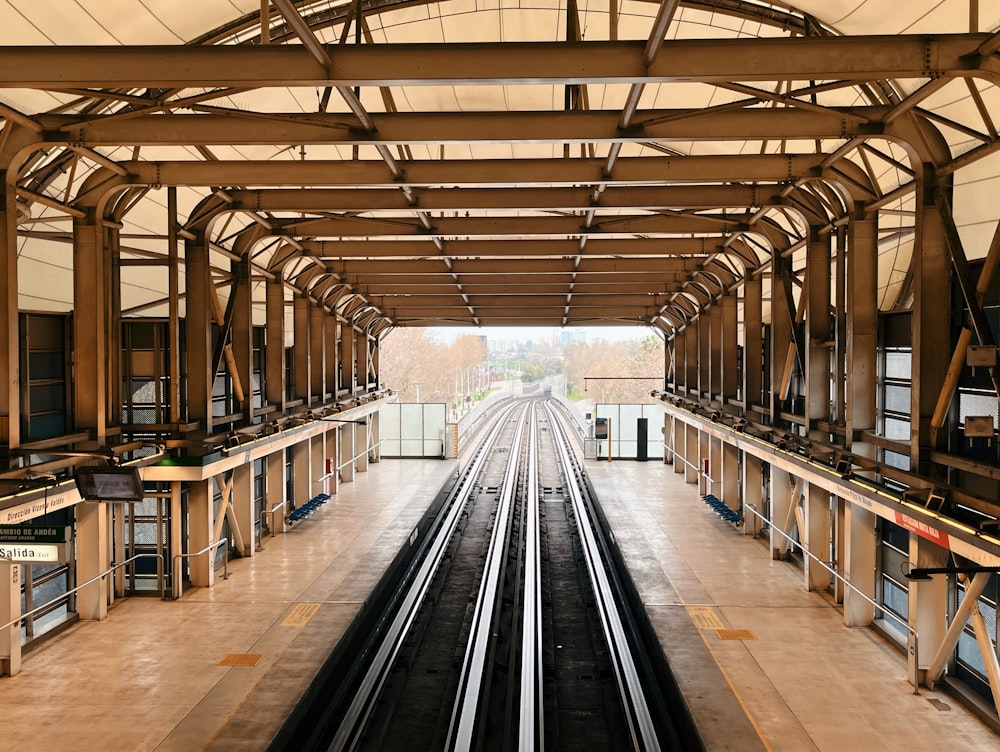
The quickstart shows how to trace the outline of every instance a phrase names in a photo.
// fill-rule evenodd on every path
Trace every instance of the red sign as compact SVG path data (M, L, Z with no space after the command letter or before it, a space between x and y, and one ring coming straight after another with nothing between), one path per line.
M949 536L945 533L932 527L926 523L916 518L907 515L899 511L895 511L896 523L908 530L914 532L922 537L938 544L946 548L950 548L949 541Z

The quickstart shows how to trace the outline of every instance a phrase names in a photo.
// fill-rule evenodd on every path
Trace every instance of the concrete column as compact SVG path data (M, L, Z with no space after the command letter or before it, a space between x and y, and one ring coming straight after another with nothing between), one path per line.
M355 389L365 390L367 375L366 371L367 353L367 336L362 332L353 329L355 344L355 362L354 366L355 380Z
M89 216L85 219L73 219L73 275L74 297L73 336L73 368L74 416L77 429L90 429L94 431L97 446L105 446L107 433L107 381L109 368L107 346L110 329L107 289L110 267L105 251L99 218Z
M686 457L686 424L678 418L671 418L671 436L673 473L678 474L682 474L686 473L686 464L684 460Z
M210 298L212 294L208 247L202 231L197 231L195 239L185 240L185 326L187 419L201 421L203 432L211 434L213 425L212 410L212 393L214 378L212 371L212 334L211 321L213 306Z
M805 530L799 532L805 548L827 565L831 563L830 529L831 505L829 492L815 484L810 483L807 488L804 509L804 518ZM830 573L811 557L805 557L804 568L805 586L807 590L826 590L830 583Z
M910 678L916 675L922 684L925 672L943 640L947 630L946 616L947 612L947 580L945 576L937 575L926 581L911 581L908 590L909 624L919 634L919 662L914 666L913 639L911 635L908 663ZM947 567L948 551L940 546L911 532L909 558L912 567Z
M240 529L243 541L243 548L242 555L247 557L253 556L256 549L257 535L255 527L252 474L252 464L248 462L236 467L233 472L233 484L231 506L236 521Z
M738 301L735 293L727 293L720 299L721 339L721 401L724 406L737 398L739 389L737 382L738 372Z
M706 455L709 461L709 476L711 480L707 486L706 493L713 493L727 501L724 497L724 492L722 484L724 470L722 457L723 453L723 443L721 439L714 438L705 433L705 441L708 454Z
M685 457L687 461L685 465L685 481L688 483L697 483L699 476L699 457L700 453L699 440L699 430L694 426L689 424L685 424Z
M99 502L77 504L76 547L76 569L77 581L82 583L97 576L108 569L110 565L110 552L108 544L108 536L110 521L110 505ZM83 588L78 592L77 607L80 618L86 620L102 620L107 617L109 578L102 578Z
M742 502L745 507L752 507L758 514L763 512L762 494L763 486L763 461L745 452L743 452L743 471ZM756 536L760 532L762 525L760 519L750 511L745 511L744 515L746 522L744 526L744 533Z
M266 457L266 502L268 511L270 515L269 526L272 534L280 534L285 532L287 528L285 519L290 510L287 506L278 509L272 513L270 510L279 505L282 501L286 501L285 497L286 491L286 467L284 459L284 450L272 453Z
M307 406L311 403L311 386L310 379L311 375L310 322L310 306L308 298L303 295L296 295L293 300L294 343L293 343L295 394L296 398L304 401Z
M325 355L324 365L325 371L325 389L335 401L339 387L338 381L339 377L339 347L338 336L339 324L335 316L331 314L325 317L324 325Z
M721 497L731 509L738 510L740 503L739 486L740 482L739 469L739 451L735 445L723 442L722 449L721 486Z
M239 381L244 393L244 400L239 406L247 421L253 420L253 322L251 268L248 257L242 259L231 263L233 274L238 273L241 278L240 284L234 289L230 289L230 295L236 295L233 304L233 318L231 326L232 346Z
M697 394L699 382L699 371L698 367L699 349L699 319L689 322L685 330L686 339L685 350L686 357L685 386L688 395Z
M850 584L870 599L875 599L876 544L875 526L876 518L874 513L857 505L845 501L844 518L844 576ZM844 621L846 626L869 626L874 618L874 606L849 588L844 592Z
M915 241L912 265L914 298L912 321L911 468L921 473L921 451L926 453L930 448L930 423L949 363L947 355L952 350L950 337L951 285L951 269L943 221L935 205L936 190L948 190L946 185L938 185L932 165L925 164L923 178L918 178Z
M698 334L696 367L697 375L696 385L700 399L711 398L712 388L711 383L713 357L712 353L711 324L711 313L705 310L697 317L697 328Z
M846 393L847 447L854 452L874 459L874 447L859 441L856 447L853 438L856 432L874 429L876 416L877 376L877 327L878 305L877 220L856 217L850 222L846 265L847 283L846 297L847 361L846 376L847 380Z
M356 357L355 350L356 342L354 328L348 324L341 324L341 389L352 395L357 382L356 373Z
M187 497L188 527L188 550L192 552L199 551L214 542L214 532L216 524L212 480L189 482ZM210 587L214 585L214 560L220 549L216 548L211 553L188 558L189 579L192 585L199 587ZM180 572L175 572L174 577L175 594L180 578Z
M284 286L280 278L267 280L265 290L266 324L266 353L265 398L267 403L279 407L283 412L286 398L285 371L285 331Z
M771 521L770 536L770 545L773 559L780 558L781 551L787 550L788 543L784 537L775 531L779 528L787 535L791 535L791 529L786 523L792 509L792 504L798 501L792 498L791 487L791 480L788 472L779 468L771 464L770 473Z
M353 460L356 435L357 435L359 426L355 424L344 424L338 428L337 433L339 437L339 456L340 476L341 481L345 483L353 482L355 469L355 464Z
M723 376L722 372L725 365L723 353L723 312L720 303L711 305L708 310L709 338L709 387L710 399L717 400L724 404L722 393Z
M325 394L330 391L325 382L326 369L324 353L326 341L325 326L327 317L324 310L319 305L311 305L310 310L310 376L313 393L320 402L325 401Z
M11 450L20 446L20 402L18 284L17 265L18 247L16 230L17 226L16 190L12 184L8 184L7 170L0 172L0 443L7 444ZM9 128L12 124L8 123L4 126ZM0 576L6 570L0 569Z
M673 368L672 381L671 385L675 393L683 392L684 382L686 374L685 335L685 330L680 330L675 333L671 341L673 345Z
M293 501L295 507L300 507L316 495L313 489L311 463L311 442L307 439L295 444L293 451L294 475L294 489L295 497Z
M376 463L380 461L380 412L376 411L368 417L371 446L375 447L371 451L371 462Z
M369 416L365 425L359 425L355 426L355 454L357 458L355 462L355 466L356 472L361 473L366 472L368 468L368 453L371 425L371 421L374 415Z
M792 340L793 315L791 311L794 305L793 301L789 300L785 279L792 275L790 259L782 258L777 249L772 255L771 282L772 287L771 306L770 391L769 408L773 424L776 420L781 408L781 387L787 357Z
M6 623L21 616L21 598L22 570L20 564L4 561L0 565L0 623ZM14 676L21 670L21 627L19 623L0 631L0 675Z
M762 282L760 278L751 275L745 281L743 287L744 303L743 307L744 321L743 378L742 392L743 399L748 415L752 405L761 404L762 381L763 377L762 338Z
M810 224L807 254L807 297L806 322L808 334L807 338L806 359L805 415L807 423L807 436L824 441L830 437L815 428L817 421L827 421L830 417L831 350L826 344L832 340L830 321L831 291L831 260L829 236L820 235L818 228Z

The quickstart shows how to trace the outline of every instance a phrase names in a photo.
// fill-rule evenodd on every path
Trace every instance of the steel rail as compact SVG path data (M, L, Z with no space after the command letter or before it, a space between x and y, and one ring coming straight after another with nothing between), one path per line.
M378 647L374 659L348 709L328 750L337 751L355 748L409 630L439 566L445 555L450 540L466 507L476 481L484 467L489 454L502 432L506 418L515 409L512 405L505 415L484 439L471 462L454 487L445 503L448 510L441 526L418 569L412 585L406 594L386 633L386 637Z
M633 747L638 750L660 750L659 740L645 696L633 656L629 647L622 618L616 605L608 571L590 522L590 516L580 490L579 475L568 448L568 441L562 425L556 418L553 410L546 404L559 459L567 480L566 487L571 499L584 556L594 589L594 595L622 700L624 705Z
M509 543L508 538L517 490L518 464L529 406L523 405L508 458L487 554L484 575L479 588L472 624L460 675L459 686L448 732L447 749L465 752L474 748L476 725L486 672L487 655L494 635L494 619L500 594L501 577Z
M540 448L538 432L539 413L536 402L532 402L531 408L525 505L525 558L523 578L523 617L521 637L520 704L518 727L518 750L544 750L544 675L543 666L541 568L539 501L539 456Z

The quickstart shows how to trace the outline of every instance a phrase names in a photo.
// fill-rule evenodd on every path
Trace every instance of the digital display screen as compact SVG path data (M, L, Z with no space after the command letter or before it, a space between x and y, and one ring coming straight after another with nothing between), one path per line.
M84 500L110 501L141 501L144 496L143 486L137 468L131 467L86 467L77 469L76 481L79 492Z

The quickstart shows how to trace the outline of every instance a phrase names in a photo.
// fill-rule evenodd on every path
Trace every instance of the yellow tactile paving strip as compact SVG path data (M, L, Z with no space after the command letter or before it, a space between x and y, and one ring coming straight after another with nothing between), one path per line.
M708 606L686 606L687 613L698 629L705 630L723 630L725 626L720 619L714 607Z
M308 624L318 611L320 607L321 603L299 603L291 610L286 618L281 622L282 626L291 627L302 627Z
M220 661L218 665L223 666L256 666L263 657L264 653L246 653L228 654Z

